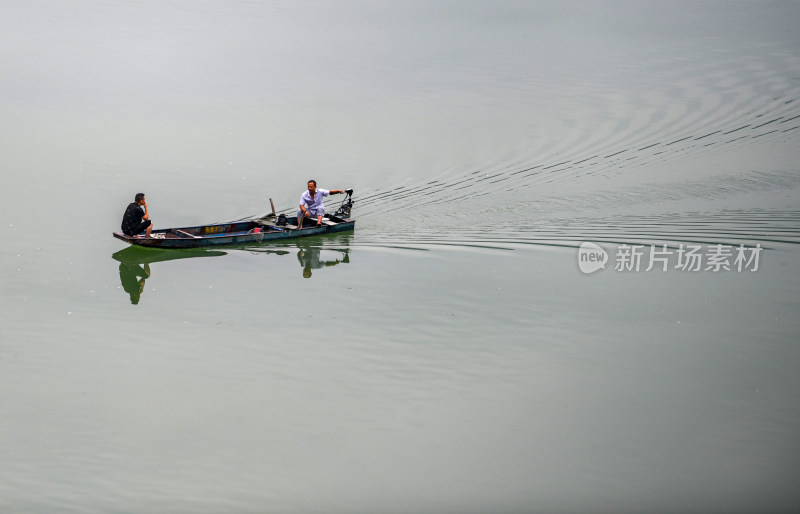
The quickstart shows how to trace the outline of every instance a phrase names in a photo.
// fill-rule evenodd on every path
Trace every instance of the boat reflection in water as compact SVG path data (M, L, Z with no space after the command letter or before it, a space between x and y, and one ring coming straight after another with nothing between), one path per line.
M341 263L349 263L349 248L328 248L300 245L300 247L297 254L297 257L303 269L303 278L310 278L312 275L312 270L332 266ZM340 252L336 259L321 259L323 249L326 253L333 252Z
M191 249L157 249L132 246L111 255L113 259L119 262L119 274L122 287L129 296L132 304L138 304L145 287L145 281L151 277L150 264L179 259L225 256L227 252L219 250ZM298 240L294 245L284 245L269 244L253 246L227 247L227 251L247 251L253 253L280 255L289 255L297 248L297 258L303 270L302 274L304 278L311 278L313 270L334 266L341 263L350 263L349 250L350 234L337 237L313 237Z
M119 262L119 272L121 285L125 292L129 295L131 303L135 305L139 303L141 295L144 290L146 279L150 278L151 274L150 263L189 258L223 256L227 252L219 251L193 250L161 250L136 247L130 247L112 254L112 258Z
M249 252L282 255L293 253L294 248L297 248L297 258L303 270L302 274L304 278L310 278L314 270L350 262L349 253L349 245L352 235L341 235L337 236L314 237L298 240L291 246L262 245L255 247L246 248Z

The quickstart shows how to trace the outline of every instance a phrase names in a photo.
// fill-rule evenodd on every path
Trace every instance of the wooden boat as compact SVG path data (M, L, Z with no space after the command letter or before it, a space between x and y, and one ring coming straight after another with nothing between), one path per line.
M315 219L305 219L302 228L295 225L296 217L277 216L273 213L261 218L244 221L187 227L158 229L151 231L150 237L140 236L128 236L120 232L114 232L113 236L130 244L144 247L169 249L213 247L227 245L239 245L254 244L285 239L313 236L354 230L355 220L349 217L352 204L351 194L353 190L348 190L348 195L335 214L325 214L321 225L317 226Z

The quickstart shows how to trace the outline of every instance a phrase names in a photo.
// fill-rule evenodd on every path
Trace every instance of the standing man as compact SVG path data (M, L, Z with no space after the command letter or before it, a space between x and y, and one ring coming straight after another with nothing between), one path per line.
M332 194L343 194L344 190L333 190L317 189L315 180L308 180L308 190L301 195L300 205L300 209L297 214L298 218L298 229L302 227L303 220L312 216L316 216L317 220L317 226L321 225L324 212L323 198Z
M146 202L144 193L137 193L135 196L135 202L128 205L122 219L121 229L124 234L130 237L134 237L142 232L146 230L145 237L149 238L152 228L152 224L149 215L148 206Z

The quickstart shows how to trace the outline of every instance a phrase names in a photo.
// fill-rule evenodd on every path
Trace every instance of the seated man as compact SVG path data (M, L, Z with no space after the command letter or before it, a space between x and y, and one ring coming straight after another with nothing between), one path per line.
M317 218L317 226L321 225L324 212L323 198L331 194L343 194L344 190L333 190L317 189L315 179L308 181L308 190L301 195L300 205L300 209L297 214L298 218L298 229L302 228L303 218L314 216Z
M142 233L142 231L146 231L145 237L149 237L152 229L152 224L149 218L148 206L146 202L144 193L137 193L135 196L135 202L128 205L124 214L121 226L122 233L130 237L134 237ZM143 211L141 206L145 206Z

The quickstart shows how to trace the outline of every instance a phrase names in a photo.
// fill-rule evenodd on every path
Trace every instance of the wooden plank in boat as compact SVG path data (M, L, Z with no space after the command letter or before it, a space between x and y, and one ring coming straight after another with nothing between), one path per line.
M199 237L179 229L171 229L172 232L180 236L182 236L188 238L195 238L195 239L199 238Z

